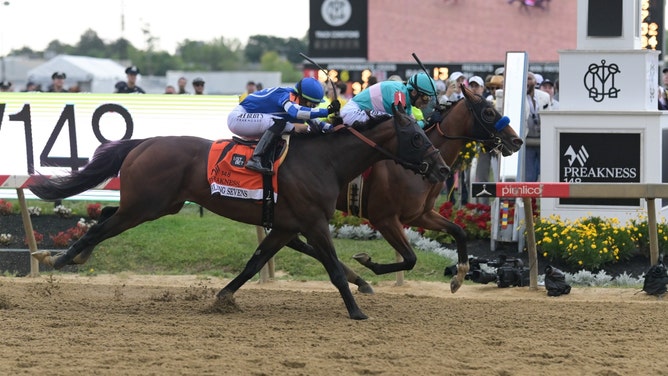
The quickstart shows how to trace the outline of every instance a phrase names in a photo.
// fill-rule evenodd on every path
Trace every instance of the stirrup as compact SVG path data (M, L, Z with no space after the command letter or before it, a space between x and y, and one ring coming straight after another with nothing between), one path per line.
M271 167L268 167L262 166L261 162L251 158L247 163L246 162L245 168L267 175L273 175L274 173Z

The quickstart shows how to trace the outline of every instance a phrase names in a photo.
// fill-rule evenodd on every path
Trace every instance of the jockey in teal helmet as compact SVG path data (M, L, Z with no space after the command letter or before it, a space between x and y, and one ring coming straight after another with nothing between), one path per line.
M339 101L334 101L326 108L315 108L319 103L323 102L324 92L323 86L317 79L308 77L302 79L293 87L277 87L269 88L252 93L242 100L240 104L232 110L228 116L228 128L237 135L248 138L260 138L252 156L246 164L246 168L269 175L273 174L271 162L263 163L266 153L271 150L284 131L309 132L312 126L318 129L329 129L332 125L315 119L340 111L340 105Z
M416 105L415 102L420 94L425 95L431 97L437 97L436 89L436 85L435 81L424 73L419 73L411 76L406 84L409 90L414 90L414 96L411 97L411 101L413 105Z
M398 81L381 81L365 89L350 100L346 104L341 110L341 116L344 123L350 125L356 122L365 122L371 117L382 114L392 114L392 108L394 101L395 92L402 92L405 97L409 99L406 105L406 114L413 115L413 106L421 109L426 107L436 96L436 84L426 73L419 73L410 77L406 83Z

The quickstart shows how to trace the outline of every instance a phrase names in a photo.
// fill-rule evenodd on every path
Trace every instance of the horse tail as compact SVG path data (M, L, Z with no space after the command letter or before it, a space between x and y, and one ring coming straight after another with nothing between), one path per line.
M147 139L129 140L122 140L105 143L99 146L91 159L81 170L72 172L70 175L58 177L38 179L36 183L29 185L29 188L35 195L44 200L51 201L55 201L75 195L96 187L107 179L118 176L121 166L127 156L133 149Z

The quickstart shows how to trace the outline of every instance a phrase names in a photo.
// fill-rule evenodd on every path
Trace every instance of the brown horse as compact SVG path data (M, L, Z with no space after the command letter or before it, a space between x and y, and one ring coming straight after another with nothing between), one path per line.
M274 227L259 245L242 272L217 294L219 304L233 304L233 294L246 282L282 247L298 238L301 233L313 248L312 255L323 264L333 284L338 288L351 318L356 319L368 318L357 305L350 290L342 267L336 256L329 229L329 222L335 210L336 199L342 186L376 162L390 158L423 175L434 184L444 181L450 170L437 151L415 121L403 113L396 111L394 119L385 119L377 125L370 124L347 128L325 135L292 135L290 150L282 165L278 178L280 194L274 208ZM97 244L144 222L177 213L187 201L195 202L213 212L236 221L257 225L263 224L262 205L254 201L212 195L207 178L207 160L212 141L194 137L156 137L140 140L120 140L101 145L84 168L67 176L46 179L30 187L33 193L44 200L59 200L95 187L110 177L121 175L119 207L105 207L99 222L65 252L53 256L46 252L36 252L34 256L43 263L58 268L71 264L83 264L88 258Z
M373 262L368 254L362 253L354 256L356 260L377 274L381 274L412 269L416 262L416 256L404 232L403 225L418 227L430 230L447 232L455 239L458 254L457 275L451 279L451 292L456 292L463 282L465 275L469 270L465 231L458 225L440 215L434 208L435 202L443 187L440 183L428 182L403 169L390 161L381 161L373 165L369 176L364 182L361 194L361 212L402 257L404 261L388 264L380 264ZM461 86L465 98L457 102L447 109L439 108L441 120L425 130L430 140L439 150L445 162L451 167L467 142L475 141L483 143L488 151L497 150L504 156L508 156L519 150L524 142L508 124L508 118L503 119L501 114L483 98L474 94L467 87ZM351 270L346 268L349 282L357 284L361 292L372 292L371 287L360 277ZM337 203L337 209L348 212L347 193L344 189L340 194Z

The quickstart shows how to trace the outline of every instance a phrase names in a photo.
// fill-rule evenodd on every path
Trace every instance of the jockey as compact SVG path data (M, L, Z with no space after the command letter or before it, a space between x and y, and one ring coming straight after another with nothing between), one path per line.
M386 114L392 114L392 106L394 102L394 97L396 92L402 92L408 100L406 104L406 114L413 115L412 105L423 110L436 96L436 85L434 80L424 73L419 73L410 77L406 83L398 81L381 81L365 89L351 99L346 104L341 110L341 114L344 124L352 125L356 122L365 122L375 115ZM424 125L419 123L421 127Z
M316 108L323 100L324 92L322 84L315 78L303 78L293 88L287 87L277 87L264 89L250 94L236 107L231 111L228 117L228 125L230 130L237 135L248 138L260 138L252 156L246 164L246 168L269 175L273 174L271 163L266 167L262 165L262 160L283 132L295 131L301 133L309 132L313 126L324 131L331 128L331 124L313 119L327 116L340 110L340 105L339 101L334 101L326 108Z

